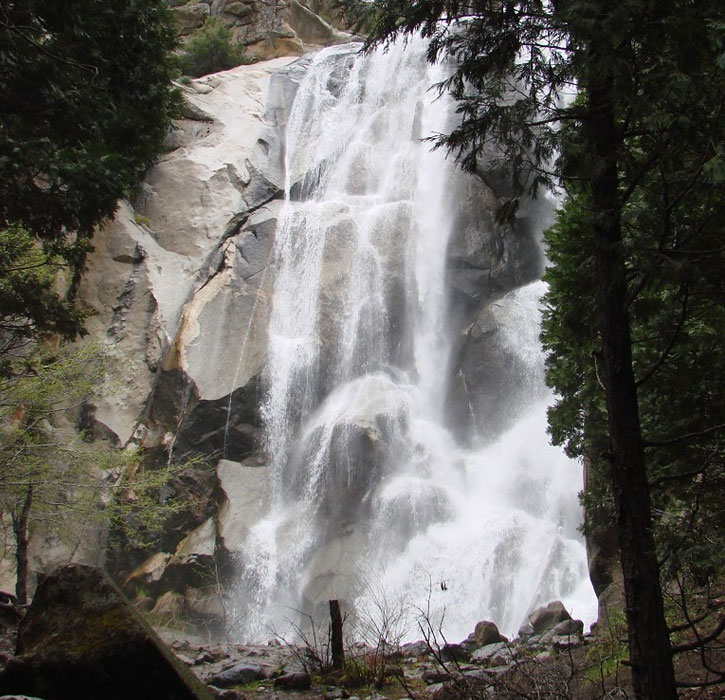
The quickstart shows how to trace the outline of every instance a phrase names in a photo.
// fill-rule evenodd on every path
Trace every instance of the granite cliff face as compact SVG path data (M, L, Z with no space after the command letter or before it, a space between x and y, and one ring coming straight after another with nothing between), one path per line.
M94 419L112 431L122 445L133 439L147 446L164 445L170 449L184 420L202 401L212 404L254 380L262 366L265 328L265 271L281 189L275 173L264 173L269 145L264 139L267 84L271 74L292 59L278 59L199 79L185 89L189 117L179 121L169 139L169 151L149 173L134 203L123 202L114 221L97 234L80 292L82 300L95 312L87 326L91 334L103 340L114 360L105 397L95 408ZM250 347L244 366L238 366L237 346L226 338L236 338L245 333Z
M270 473L270 435L263 435L263 406L269 388L270 322L282 262L277 245L285 194L293 201L305 201L318 185L328 161L324 158L312 169L290 155L288 124L295 95L317 59L313 56L277 58L198 79L185 86L186 112L168 138L168 152L149 173L134 201L121 203L115 220L97 234L80 291L82 301L94 312L87 325L92 338L104 345L110 358L103 398L85 411L85 427L125 445L134 444L173 459L195 453L205 461L183 480L190 506L156 553L127 576L127 591L148 594L157 616L186 617L220 629L232 603L219 597L219 585L243 575L252 530L279 496L279 473ZM544 264L536 237L550 211L537 205L526 206L513 226L495 223L502 195L478 177L460 175L454 204L443 216L451 237L438 254L448 302L445 325L451 352L432 373L440 375L445 429L465 448L482 448L512 425L532 391L522 378L531 363L504 326L522 302L515 290L538 278ZM386 452L405 428L406 417L391 423L389 398L383 398L331 430L330 463L347 463L347 472L324 477L339 484L315 505L314 521L328 524L305 571L304 603L311 611L331 596L352 599L357 591L340 583L364 555L372 534L362 526L371 507L387 508L379 501L380 481L389 477ZM333 381L339 356L339 293L350 281L360 263L355 217L341 209L329 220L317 295L322 388ZM332 30L324 37L310 29L309 9L295 2L278 4L274 19L264 3L216 2L206 4L174 3L178 21L211 13L225 14L247 46L272 46L258 55L290 52L286 41L332 43L341 37ZM410 224L410 205L403 195L395 216L385 216L385 233L376 243L388 266L383 288L390 363L404 368L416 352L403 301L410 281L403 241ZM335 48L320 88L329 107L346 98L359 44ZM347 188L352 198L363 196L379 168L367 146L354 151ZM419 528L450 516L443 493L429 492L410 511ZM321 122L312 128L317 144L327 144L330 159L338 157L333 123ZM420 138L419 107L412 105L411 143ZM398 546L415 533L404 525L390 546ZM294 458L304 466L314 461L312 453L302 451ZM350 490L348 482L351 473L363 475ZM115 561L120 570L138 561Z
M320 1L296 0L208 0L202 3L191 0L167 0L176 23L177 31L182 38L192 34L201 27L209 16L219 16L232 31L233 40L244 46L246 54L252 59L261 60L282 56L300 55L312 49L348 41L350 37L338 29L341 18L325 0Z

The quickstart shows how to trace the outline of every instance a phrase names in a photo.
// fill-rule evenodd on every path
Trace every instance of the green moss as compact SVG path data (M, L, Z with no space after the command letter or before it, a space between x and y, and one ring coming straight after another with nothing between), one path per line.
M268 680L256 680L234 687L238 687L240 689L251 691L263 690L264 689L269 689L273 687L273 682Z
M101 614L94 617L86 617L84 621L85 624L66 640L65 647L68 653L81 656L94 656L100 652L107 653L108 647L123 643L134 635L134 621L125 607L120 605L110 608Z

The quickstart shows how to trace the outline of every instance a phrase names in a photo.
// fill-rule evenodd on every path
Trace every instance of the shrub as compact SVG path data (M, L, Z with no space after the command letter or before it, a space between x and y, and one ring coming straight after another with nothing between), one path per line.
M217 15L208 18L204 25L185 45L179 57L179 67L183 74L199 77L211 73L229 69L242 64L248 62L241 45L233 42L232 32Z

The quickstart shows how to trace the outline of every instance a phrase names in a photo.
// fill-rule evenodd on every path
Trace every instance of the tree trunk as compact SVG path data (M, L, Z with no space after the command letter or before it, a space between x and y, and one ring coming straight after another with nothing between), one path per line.
M30 511L32 506L33 494L33 487L31 483L28 489L25 499L18 515L13 517L13 528L16 546L16 597L19 604L24 606L27 602L28 554L28 524Z
M344 668L345 660L343 637L343 622L339 602L338 600L330 600L329 605L331 620L331 648L333 669L340 670Z
M651 517L651 509L640 423L637 392L632 362L625 261L621 225L621 205L618 194L617 166L619 143L614 110L615 94L613 77L603 67L611 64L614 53L604 32L601 39L591 38L589 58L590 78L587 90L589 114L587 138L594 164L590 177L593 209L592 222L594 237L601 338L603 381L605 388L611 449L611 478L622 564L634 695L639 700L677 700L669 637L665 621Z

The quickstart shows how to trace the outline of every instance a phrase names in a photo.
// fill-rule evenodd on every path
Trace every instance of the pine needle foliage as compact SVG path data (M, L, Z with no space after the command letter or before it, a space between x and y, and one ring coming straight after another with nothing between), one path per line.
M70 270L71 292L81 273L95 227L114 215L119 198L130 196L160 152L179 98L171 83L173 68L170 56L176 39L165 0L34 0L27 2L0 0L0 219L0 230L7 239L22 230L36 242L48 261L62 261ZM4 287L16 285L2 311L22 316L25 301L31 323L37 323L39 310L52 326L52 317L58 313L57 331L70 339L82 329L82 315L72 312L59 293L46 288L44 295L21 287L18 275L4 276Z

